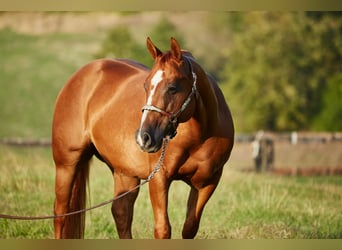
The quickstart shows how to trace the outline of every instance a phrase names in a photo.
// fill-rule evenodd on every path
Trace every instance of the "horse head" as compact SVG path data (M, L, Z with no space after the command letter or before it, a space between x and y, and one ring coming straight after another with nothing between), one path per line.
M190 119L194 112L195 108L196 84L196 75L193 70L191 59L183 53L177 41L171 37L171 47L170 51L162 52L155 46L149 38L147 38L147 47L149 52L154 60L154 64L144 84L147 99L146 104L142 109L142 116L140 126L136 134L136 141L142 150L150 153L157 152L161 147L164 137L174 137L179 123L185 122Z

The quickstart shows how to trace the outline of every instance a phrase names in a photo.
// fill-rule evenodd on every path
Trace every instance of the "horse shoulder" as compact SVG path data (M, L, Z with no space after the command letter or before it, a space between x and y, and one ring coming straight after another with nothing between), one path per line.
M222 168L229 158L234 142L234 129L232 117L229 108L219 87L215 80L210 76L208 76L211 88L214 94L217 111L215 117L210 116L214 112L208 112L207 121L207 131L203 131L203 128L199 123L197 127L195 122L190 122L179 127L183 129L181 133L183 138L188 138L181 144L189 146L187 150L189 157L187 161L179 168L178 173L181 175L187 175L191 174L193 179L196 179L199 183L212 176Z

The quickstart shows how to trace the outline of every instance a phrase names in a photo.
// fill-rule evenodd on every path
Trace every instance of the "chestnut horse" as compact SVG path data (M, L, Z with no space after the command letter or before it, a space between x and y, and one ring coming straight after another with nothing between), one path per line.
M105 59L93 61L82 68L71 77L59 94L56 103L53 121L52 136L53 155L56 168L54 213L58 215L84 208L86 195L86 183L88 179L89 161L94 155L107 164L112 171L114 180L114 197L119 195L139 185L140 181L148 177L159 158L164 137L174 137L168 144L161 169L149 182L149 192L155 219L154 238L171 238L171 228L167 211L169 186L173 180L182 180L192 187L188 199L186 216L182 233L183 238L194 238L198 230L203 209L218 184L224 166L230 155L234 140L234 129L231 114L222 93L212 77L208 76L189 52L182 51L177 41L171 37L171 50L163 54L147 37L147 47L155 62L151 70L138 63L124 59L113 60ZM112 212L120 238L132 238L131 228L134 204L139 191L139 188L112 203ZM54 222L55 238L80 238L84 237L85 213L56 218Z

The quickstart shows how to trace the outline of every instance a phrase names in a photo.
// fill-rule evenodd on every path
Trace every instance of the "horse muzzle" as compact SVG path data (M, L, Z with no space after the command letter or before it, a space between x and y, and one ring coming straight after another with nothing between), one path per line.
M149 153L154 153L160 150L163 140L163 135L162 133L148 130L138 130L136 133L136 142L139 146L142 151Z

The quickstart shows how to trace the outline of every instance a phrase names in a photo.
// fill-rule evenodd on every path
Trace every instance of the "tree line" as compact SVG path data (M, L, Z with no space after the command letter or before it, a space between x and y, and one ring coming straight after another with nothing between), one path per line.
M170 36L176 37L179 42L193 48L195 43L197 53L193 54L209 73L216 77L233 113L236 127L239 132L248 132L257 130L290 131L288 130L342 131L342 12L220 12L210 14L203 20L197 20L202 30L201 36L206 36L199 42L194 41L192 31L184 32L184 27L179 27L170 19L163 17L151 29L149 35L155 43L163 49L169 48ZM110 30L104 40L100 50L94 57L123 57L135 59L149 66L152 62L148 54L144 44L135 40L129 28L121 26Z

